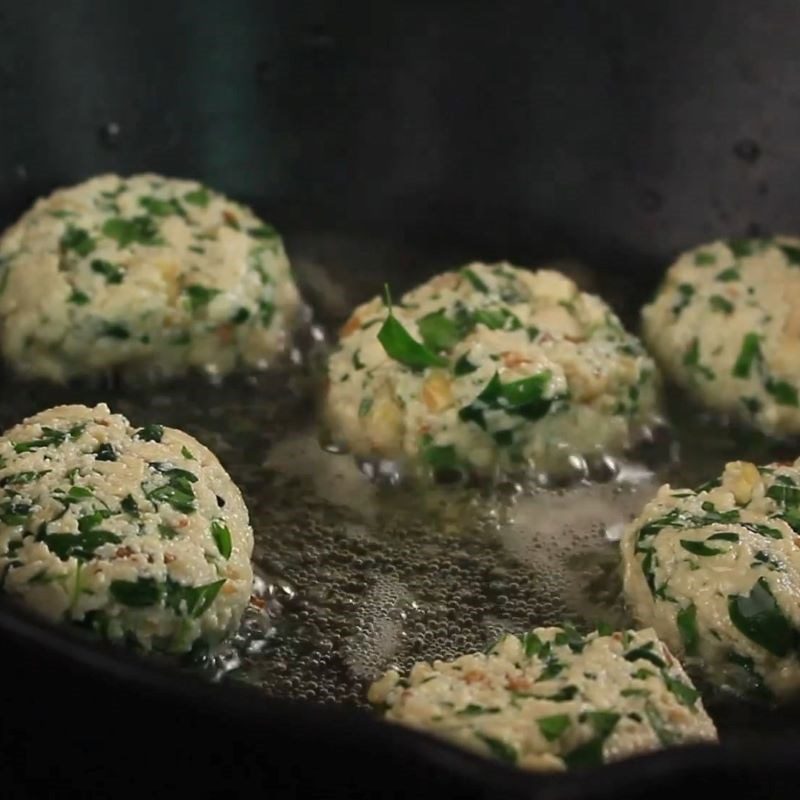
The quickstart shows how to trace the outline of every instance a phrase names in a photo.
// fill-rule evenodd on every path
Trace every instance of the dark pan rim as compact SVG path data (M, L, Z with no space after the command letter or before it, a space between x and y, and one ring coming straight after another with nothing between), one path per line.
M538 774L516 769L472 753L423 732L388 723L362 710L334 705L317 705L303 701L269 697L254 687L231 682L219 684L171 664L104 643L95 642L67 626L54 625L5 598L0 598L0 635L8 652L16 641L90 674L178 704L202 705L211 714L233 721L242 720L249 730L280 731L295 740L351 740L362 749L365 741L377 751L402 753L409 763L433 768L492 790L528 796L542 792L549 797L607 797L626 790L633 797L646 786L684 785L696 776L699 781L710 776L740 776L752 780L763 775L800 777L800 728L793 733L724 742L719 745L690 745L640 756L579 772Z

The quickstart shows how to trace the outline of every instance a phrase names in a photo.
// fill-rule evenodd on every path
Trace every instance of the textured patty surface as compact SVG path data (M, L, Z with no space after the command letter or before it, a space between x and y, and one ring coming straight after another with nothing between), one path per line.
M370 702L385 705L387 719L423 729L479 752L531 769L554 770L597 764L673 744L716 739L715 729L689 679L652 630L582 636L572 629L540 628L519 637L507 635L485 654L465 655L451 662L416 663L406 680L391 670L369 688Z
M788 435L800 433L800 240L785 238L720 241L686 252L670 268L656 298L642 311L644 338L665 373L703 405L745 421L772 435Z
M262 367L283 350L298 315L299 299L280 237L246 208L195 182L144 174L128 178L107 174L41 198L0 240L0 340L5 358L21 375L63 381L73 377L126 368L155 375L174 375L193 367L221 375L239 366Z
M625 532L622 541L625 595L639 622L653 627L675 653L695 663L717 684L743 690L784 695L800 690L800 552L797 532L800 528L800 463L758 467L750 462L730 462L720 479L696 491L664 486Z
M549 270L532 272L505 264L472 264L458 271L441 274L405 295L391 310L379 297L357 308L341 332L339 347L330 358L325 415L333 437L364 459L395 459L434 469L453 468L480 474L531 467L548 472L562 471L572 457L618 452L634 443L642 427L656 416L657 378L653 363L636 338L626 332L610 308L598 297L581 292L569 278Z
M28 419L0 436L0 591L12 595L53 621L63 620L89 627L110 640L124 640L146 649L182 652L200 644L215 644L235 629L251 594L253 535L242 496L214 455L198 441L179 430L153 425L137 428L102 404L92 408L76 405L55 407Z

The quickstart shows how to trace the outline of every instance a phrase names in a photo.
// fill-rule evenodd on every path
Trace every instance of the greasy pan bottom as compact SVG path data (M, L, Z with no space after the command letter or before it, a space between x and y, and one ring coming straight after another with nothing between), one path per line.
M199 377L160 386L126 385L55 387L3 378L0 396L0 428L4 429L26 416L55 404L104 402L139 425L152 422L183 428L214 450L246 497L256 535L257 601L232 645L209 662L191 669L223 682L245 682L272 698L363 707L367 683L391 664L406 669L418 659L448 658L487 646L504 630L516 632L569 619L584 630L604 621L619 626L632 624L621 601L616 536L662 482L692 486L717 474L726 460L741 458L760 462L793 456L793 448L771 444L754 434L727 430L671 397L667 415L675 421L670 442L658 442L621 464L617 476L602 483L579 482L565 490L523 487L510 481L495 488L380 486L368 481L348 456L325 452L319 445L315 421L315 383L304 368L292 366L267 374L235 377L216 387ZM772 711L705 691L705 698L725 740L787 723L791 709ZM619 310L635 308L638 299L610 297Z

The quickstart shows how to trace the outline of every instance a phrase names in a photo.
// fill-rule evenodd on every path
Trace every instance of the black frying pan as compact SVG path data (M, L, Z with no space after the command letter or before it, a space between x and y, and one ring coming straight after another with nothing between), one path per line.
M284 231L294 260L321 262L361 300L389 278L404 289L439 265L466 258L502 258L529 263L552 257L576 257L599 268L604 286L624 286L629 319L676 250L716 236L800 230L800 55L796 45L800 8L793 2L725 0L664 4L583 2L366 4L325 2L50 3L32 0L0 7L0 216L10 223L38 194L105 170L195 176L251 204ZM99 797L131 792L244 795L247 790L300 796L653 797L709 793L790 795L797 787L800 712L795 708L735 712L723 747L671 751L564 778L520 774L412 732L382 724L362 711L279 700L233 684L215 685L187 672L84 642L75 634L45 626L4 602L0 607L0 763L9 796L54 796L73 786ZM343 313L309 271L299 275L324 320ZM342 235L357 242L345 255L334 244Z

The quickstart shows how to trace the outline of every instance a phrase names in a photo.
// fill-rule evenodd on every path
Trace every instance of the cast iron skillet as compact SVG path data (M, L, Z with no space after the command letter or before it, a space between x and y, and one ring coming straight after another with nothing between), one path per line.
M400 242L454 258L505 258L528 264L552 256L573 255L649 292L672 254L704 239L766 231L797 232L800 201L798 5L785 1L709 0L653 6L635 0L441 3L243 2L114 3L29 1L0 9L0 216L8 223L40 193L106 170L195 176L251 204L298 242L300 232L335 230ZM798 786L800 713L793 705L753 718L753 737L743 728L719 748L690 748L639 758L590 772L554 778L519 773L354 711L273 700L245 687L212 685L187 673L81 641L76 634L47 626L0 602L0 764L8 796L50 796L71 786L96 794L243 794L251 790L296 796L631 797L722 792L789 796ZM372 291L384 279L378 257L355 277ZM396 264L408 286L422 275L411 256Z

